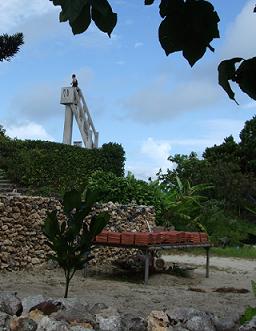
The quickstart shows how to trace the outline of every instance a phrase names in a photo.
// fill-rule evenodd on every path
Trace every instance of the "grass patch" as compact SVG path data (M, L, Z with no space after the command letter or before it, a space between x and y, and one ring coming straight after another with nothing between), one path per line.
M256 247L244 245L245 246L239 247L224 247L226 248L218 247L212 247L210 250L210 254L214 256L225 257L234 257L248 259L255 259L256 257ZM187 254L188 253L192 255L205 255L205 249L199 248L189 250L187 249L181 250L181 249L176 251L176 253L182 253ZM173 254L174 250L172 250L168 253Z

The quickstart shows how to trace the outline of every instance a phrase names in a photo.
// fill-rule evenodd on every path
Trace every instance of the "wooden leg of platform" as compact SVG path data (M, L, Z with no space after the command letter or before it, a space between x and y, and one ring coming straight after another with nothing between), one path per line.
M206 247L205 250L206 248L206 278L209 278L209 255L210 247Z
M144 278L144 285L147 285L148 284L149 272L149 252L147 249L145 252L145 263Z

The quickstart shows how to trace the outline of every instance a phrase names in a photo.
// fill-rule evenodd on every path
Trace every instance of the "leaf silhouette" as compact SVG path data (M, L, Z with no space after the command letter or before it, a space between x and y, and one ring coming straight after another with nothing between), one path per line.
M236 76L235 80L238 84L241 90L253 99L256 100L256 57L253 57L253 58L246 60L243 61L239 67L236 72Z
M159 27L159 40L162 47L165 51L166 55L178 51L183 51L183 55L192 67L204 54L208 47L212 52L215 49L209 43L215 38L219 38L218 22L220 20L212 4L207 1L201 0L192 0L184 2L184 0L162 0L160 4L160 15L164 18Z
M236 79L236 71L235 64L242 61L243 59L238 57L223 61L219 64L218 69L218 79L219 83L226 92L228 94L229 98L233 100L238 104L236 100L235 99L235 95L230 85L229 80L231 80L235 81Z

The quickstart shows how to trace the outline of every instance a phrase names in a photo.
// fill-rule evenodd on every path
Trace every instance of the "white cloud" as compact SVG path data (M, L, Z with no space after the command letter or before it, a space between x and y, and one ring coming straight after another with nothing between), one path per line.
M8 116L9 120L16 121L20 119L28 121L34 121L38 122L47 121L57 117L62 116L61 112L60 99L60 89L61 85L57 84L54 86L50 86L46 84L39 84L36 86L30 87L28 86L22 90L11 100L9 113Z
M256 107L256 101L252 101L250 102L243 105L242 104L242 108L247 109L255 109Z
M120 60L116 62L116 64L121 65L125 65L126 62L122 60Z
M134 48L138 48L143 46L144 44L141 42L137 42L134 44Z
M127 116L144 123L148 122L161 122L174 117L181 113L207 107L216 104L220 91L216 83L213 83L206 79L201 78L196 79L196 77L192 80L188 81L173 88L167 88L167 83L161 80L154 82L140 90L135 94L131 96L123 102L123 106L128 110Z
M14 29L14 28L22 23L31 17L36 16L40 16L45 14L54 9L53 5L50 1L42 0L32 0L34 1L28 0L9 0L7 1L1 1L0 6L0 31L7 32Z
M54 139L51 135L47 133L43 126L34 122L30 122L28 121L18 125L9 125L5 126L7 135L13 138L24 139L30 139L35 140L39 139L40 140L44 140L53 141Z
M252 57L256 55L255 35L256 25L256 19L255 14L253 11L255 4L255 0L247 1L243 9L236 19L229 27L227 31L225 39L225 43L223 47L222 54L224 58L231 57L242 57L247 58Z
M159 140L149 137L144 141L142 142L138 156L144 161L139 160L131 163L127 163L126 169L131 172L137 177L146 180L150 177L155 178L156 173L158 172L160 168L164 171L168 168L172 168L172 165L168 159L171 149L171 145L169 141L165 140Z
M162 163L165 162L170 154L171 146L169 142L169 141L160 140L156 140L151 137L150 136L147 140L142 143L141 149L141 153L150 158L156 162Z
M184 154L189 154L193 151L197 152L200 157L206 147L211 147L223 143L224 139L232 134L237 142L239 139L239 134L244 125L244 121L242 120L224 118L220 119L198 121L193 124L195 129L191 134L191 138L188 137L179 139L162 139L162 140L149 137L141 143L139 150L134 161L131 162L127 161L126 170L134 173L136 177L146 180L150 177L155 178L156 173L161 169L164 173L168 168L172 169L175 165L168 160L168 157L177 153ZM195 139L194 133L199 131L201 137Z

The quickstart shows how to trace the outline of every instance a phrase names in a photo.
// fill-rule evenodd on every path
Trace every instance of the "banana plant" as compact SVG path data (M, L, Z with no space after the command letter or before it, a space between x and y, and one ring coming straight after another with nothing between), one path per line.
M179 222L181 226L187 225L188 226L193 226L199 229L200 231L207 232L205 227L200 223L200 215L203 204L208 198L204 195L205 191L214 187L207 184L201 184L192 186L189 181L182 183L180 179L177 175L175 188L170 189L166 194L165 203L167 214L166 221L167 225L171 223L179 227Z
M93 204L97 201L98 196L97 192L87 190L87 191L82 202L81 193L75 190L73 190L65 193L63 201L63 209L66 219L64 220L60 220L57 210L48 213L48 215L43 224L43 232L47 238L47 244L51 249L53 253L48 256L50 259L55 260L64 271L66 281L64 299L68 296L69 285L76 271L83 269L85 265L93 258L90 253L92 249L92 242L96 235L101 232L106 225L110 217L106 212L91 216L91 221L85 221L86 216L90 214Z

